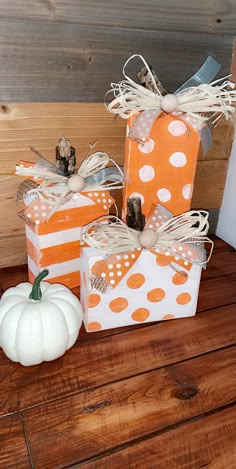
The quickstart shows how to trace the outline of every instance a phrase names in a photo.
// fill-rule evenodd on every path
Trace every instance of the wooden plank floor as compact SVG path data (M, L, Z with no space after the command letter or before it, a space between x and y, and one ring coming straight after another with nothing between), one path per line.
M89 334L82 330L77 344L58 360L27 368L11 362L0 352L0 469L40 469L74 469L82 467L88 469L198 469L202 468L229 469L236 468L236 311L236 251L221 240L215 238L215 251L207 270L203 273L198 305L198 314L193 318L123 328ZM0 283L2 291L15 284L26 279L26 267L0 269Z

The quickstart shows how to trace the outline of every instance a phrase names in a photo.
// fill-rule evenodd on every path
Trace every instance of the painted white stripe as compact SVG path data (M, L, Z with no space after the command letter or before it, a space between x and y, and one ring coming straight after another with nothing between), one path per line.
M34 232L33 230L26 225L25 224L25 228L26 236L32 243L37 249L39 245L38 237L39 238Z
M26 225L26 235L29 240L33 243L35 247L39 247L41 249L66 243L68 242L79 241L81 238L82 227L77 227L66 230L61 230L61 231L48 234L44 235L37 235Z
M45 248L62 244L75 241L82 239L81 238L82 227L77 227L66 230L61 230L61 231L43 235L38 236L39 240L39 244L40 248Z
M43 267L49 270L49 274L47 278L53 278L62 275L67 274L78 271L79 272L81 263L79 258L76 259L60 263L47 266ZM29 255L28 257L28 264L29 268L36 277L40 271Z
M40 270L39 269L33 261L29 255L28 256L28 267L36 278L37 274L38 275Z

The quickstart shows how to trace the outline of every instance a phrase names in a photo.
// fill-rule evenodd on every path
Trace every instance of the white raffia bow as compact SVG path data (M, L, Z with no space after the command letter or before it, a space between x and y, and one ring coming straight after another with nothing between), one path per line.
M41 156L40 156L34 166L29 167L25 167L21 165L16 165L15 174L26 177L32 177L36 180L43 180L38 186L28 190L26 196L40 199L44 203L49 204L52 208L47 218L47 220L64 204L70 200L74 194L67 185L69 177L62 175L55 165L51 164ZM81 192L96 191L100 191L123 188L123 175L122 171L115 161L105 152L96 152L92 154L88 154L81 164L76 173L83 178L85 183Z
M175 247L182 244L192 245L200 255L195 258L190 258L183 256L178 251L178 256L186 261L186 259L195 264L204 265L209 261L213 250L214 243L206 236L209 228L208 216L208 212L202 211L190 211L181 215L171 218L165 222L155 230L157 234L157 242L151 249L152 251L167 250L173 255L177 255ZM91 247L103 250L110 254L115 254L143 248L139 240L140 232L130 228L121 220L113 216L103 217L98 221L110 220L111 224L102 224L97 221L88 225L83 237L83 241ZM210 252L206 258L205 251L204 247L205 243L209 243L211 247Z
M161 106L163 97L158 88L154 77L150 68L144 58L140 54L135 54L128 59L123 68L123 74L125 79L117 83L111 83L111 88L106 95L112 94L114 98L110 103L106 104L107 109L111 112L118 115L123 118L126 119L140 112L155 110L158 112L162 112ZM211 122L214 126L221 118L223 115L227 121L235 110L234 104L236 101L236 95L235 84L228 80L223 82L229 76L216 80L209 84L201 84L195 87L190 87L175 95L178 100L178 105L174 111L180 115L186 113L196 119L203 123L216 116ZM126 67L131 60L136 57L140 58L147 70L151 79L155 92L152 91L133 81L126 73ZM202 113L211 113L211 116L203 116Z

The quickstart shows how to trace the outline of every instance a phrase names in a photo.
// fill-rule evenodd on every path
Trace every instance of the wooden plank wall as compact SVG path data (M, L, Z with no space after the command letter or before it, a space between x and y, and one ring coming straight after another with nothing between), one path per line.
M231 62L236 6L236 2L219 0L214 2L179 0L130 0L117 2L113 0L62 1L58 0L44 0L29 2L22 0L0 0L0 180L0 214L2 222L0 226L0 266L13 265L26 262L23 227L16 214L15 197L18 180L10 175L19 159L33 159L29 149L32 144L47 157L53 159L55 146L59 137L64 133L77 148L78 162L86 153L89 143L97 139L99 147L107 151L122 164L123 159L125 123L109 115L103 105L104 95L112 81L122 79L122 64L131 54L140 53L157 69L159 76L169 91L173 91L199 67L209 52L222 63L221 76L229 73ZM214 132L214 146L204 160L200 154L193 202L193 207L210 209L216 219L221 202L233 133L232 125L225 124Z

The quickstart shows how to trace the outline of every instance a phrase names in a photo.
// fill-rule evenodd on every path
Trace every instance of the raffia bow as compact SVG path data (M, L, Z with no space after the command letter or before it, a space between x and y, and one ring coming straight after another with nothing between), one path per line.
M93 286L97 289L97 285L105 291L109 285L114 288L129 270L139 257L142 249L149 249L154 255L163 257L176 271L175 264L189 270L192 264L196 264L204 267L209 260L211 256L213 248L213 242L206 236L209 228L208 216L208 212L202 211L190 211L175 217L166 209L162 205L153 206L147 221L145 228L141 233L130 228L122 221L116 217L108 217L111 223L107 224L102 224L98 221L90 224L83 235L83 240L91 247L99 249L106 253L106 259L96 262L93 268L92 273ZM109 269L113 264L118 274L111 277ZM151 233L152 243L148 243L144 236ZM205 247L208 243L210 246L210 251L207 256Z
M14 174L29 178L29 180L23 182L18 188L17 201L23 200L30 200L29 207L35 200L39 200L41 204L45 204L50 210L45 210L45 216L41 218L41 222L49 220L54 213L63 205L71 200L78 192L85 195L89 192L110 190L123 188L123 175L122 171L115 161L104 152L97 152L87 155L74 175L68 177L62 174L56 166L46 160L43 156L38 153L38 158L35 164L20 162L16 167ZM71 181L74 176L79 176L80 190L72 189ZM20 215L28 221L30 221L24 214L28 209L23 214L20 211Z
M223 82L224 78L209 83L208 80L214 78L219 69L219 65L217 61L211 57L208 58L199 71L172 95L162 96L157 86L155 79L151 70L144 58L140 54L135 54L128 59L123 68L123 74L125 79L117 83L111 83L111 88L106 95L113 95L112 101L106 105L108 110L113 113L118 115L124 119L127 119L134 115L139 114L133 125L129 133L129 137L140 142L144 142L149 138L152 127L158 116L163 112L173 114L179 118L185 120L187 114L191 124L191 119L197 122L196 129L200 132L207 122L211 120L211 125L216 125L222 118L229 119L235 110L236 95L235 84L228 80ZM140 59L146 68L150 78L154 92L133 81L126 73L126 67L136 57ZM199 137L209 140L209 135L205 135ZM203 148L209 148L209 143L203 144ZM205 78L206 82L202 82Z

